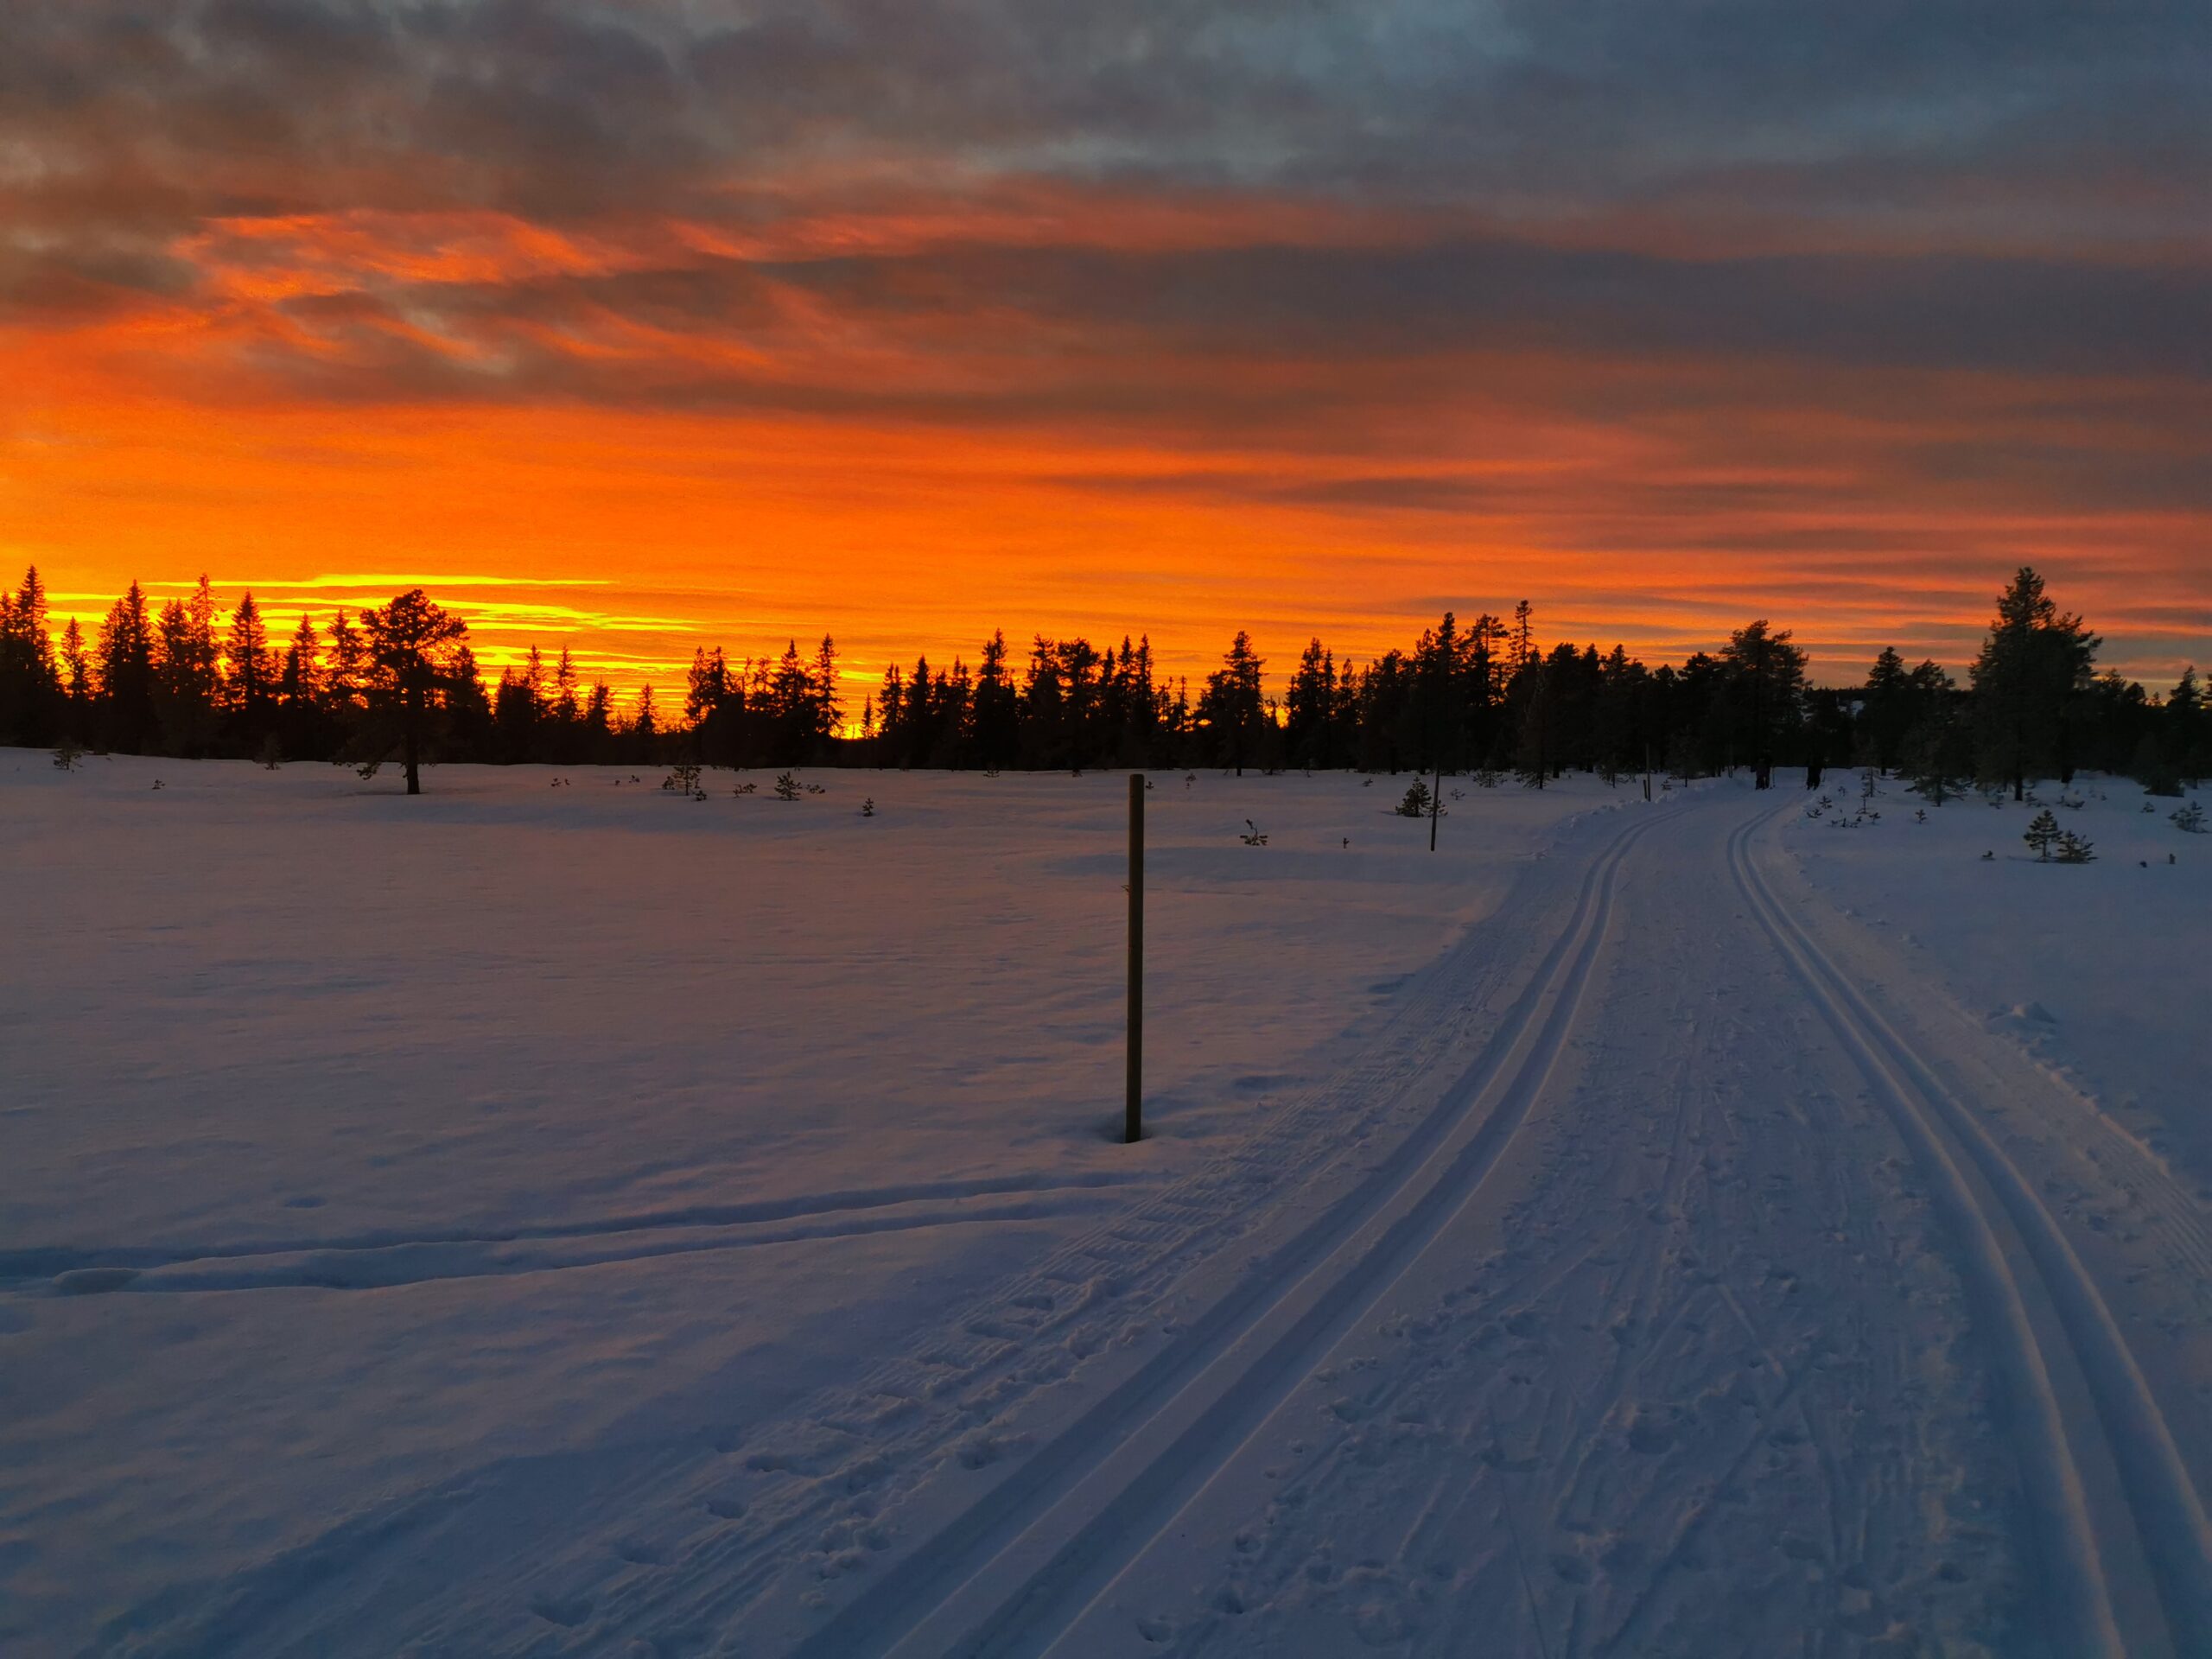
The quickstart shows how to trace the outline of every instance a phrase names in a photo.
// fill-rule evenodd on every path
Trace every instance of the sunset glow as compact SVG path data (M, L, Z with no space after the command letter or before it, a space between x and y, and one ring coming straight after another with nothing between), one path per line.
M1470 25L1416 4L1351 12L1301 43L1255 8L1168 40L1111 7L1063 28L997 10L332 4L173 7L152 27L103 2L6 24L16 63L0 94L0 560L45 572L56 616L93 620L134 576L163 594L207 571L226 601L249 586L281 622L425 584L467 618L488 664L563 645L619 685L673 679L700 642L750 655L830 632L857 683L893 656L969 654L988 631L1151 634L1171 671L1209 664L1239 626L1279 665L1317 631L1343 657L1403 643L1440 613L1535 602L1542 634L1677 657L1758 613L1796 629L1822 679L1854 677L1883 644L1962 664L2008 571L2030 561L2107 636L2104 660L2162 685L2212 636L2212 221L2202 25L2004 17L1994 63L1971 18L1847 98L1808 64L1880 52L1876 27L1804 12L1820 53L1748 10L1720 29L1732 49L1623 71L1598 41L1642 29L1632 9L1493 7Z

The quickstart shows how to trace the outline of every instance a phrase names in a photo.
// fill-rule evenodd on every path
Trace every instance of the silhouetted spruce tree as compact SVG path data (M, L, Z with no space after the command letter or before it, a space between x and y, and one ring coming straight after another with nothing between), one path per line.
M333 719L342 731L349 731L363 703L369 675L367 648L361 629L351 622L342 607L336 613L329 630L324 679L324 698Z
M706 765L739 765L736 721L726 710L733 697L729 669L722 649L718 647L696 649L687 672L684 719L693 735L693 751L698 760Z
M454 677L467 631L465 623L432 602L420 588L402 593L384 607L365 612L361 619L368 719L364 728L367 748L361 757L365 772L372 772L397 744L405 772L407 794L420 794L419 768L432 740L432 728Z
M275 704L281 670L269 643L266 626L250 591L244 594L233 613L225 645L226 677L225 699L233 720L239 746L251 753L274 729Z
M1910 674L1899 652L1886 645L1878 655L1865 685L1862 728L1867 741L1867 759L1883 773L1895 769L1901 762L1904 742L1917 721Z
M93 701L95 683L84 634L77 619L72 616L65 626L60 653L60 667L67 707L65 734L76 739L88 730Z
M2022 566L1999 601L1998 613L1972 670L1978 768L1993 783L2010 783L2016 801L2024 799L2028 781L2054 770L2069 779L2074 766L2069 724L2088 685L2098 638L2088 632L2079 616L2060 613L2046 594L2044 578L2031 567Z
M1760 618L1733 633L1722 652L1724 695L1732 706L1732 728L1745 745L1744 756L1757 771L1761 787L1767 785L1781 746L1802 726L1807 655L1791 643L1790 631L1770 632L1767 620Z
M1233 766L1240 777L1247 760L1256 759L1265 714L1262 692L1263 661L1255 652L1247 632L1239 629L1223 660L1223 665L1210 674L1198 704L1197 717L1207 732L1217 762Z
M1531 652L1516 672L1510 692L1515 715L1514 772L1525 787L1545 788L1552 772L1554 744L1553 699L1549 669L1542 657Z
M143 590L135 580L108 612L99 628L94 650L103 717L101 736L105 746L130 753L149 749L156 729L153 659L153 626Z
M1325 768L1332 766L1335 721L1336 676L1333 658L1317 636L1310 639L1288 683L1285 696L1285 734L1290 762L1301 766Z
M833 639L825 633L819 643L810 675L811 730L817 749L836 737L842 728L843 705L836 664L836 654Z
M2212 721L2209 721L2194 665L2187 665L2164 704L2166 747L2180 776L2193 784L2212 772Z
M632 716L623 735L628 759L636 764L651 764L657 759L660 736L659 717L653 687L648 683L640 688L634 704Z
M1973 772L1971 746L1962 722L1948 708L1932 710L1908 734L1899 749L1898 769L1912 790L1938 807L1961 792Z
M215 747L221 693L220 652L216 624L218 611L207 576L202 575L188 600L165 602L156 621L154 661L156 709L166 752L186 757L206 755Z
M63 688L53 651L45 588L35 565L28 569L18 589L12 597L0 591L0 742L41 746L54 741L63 705Z

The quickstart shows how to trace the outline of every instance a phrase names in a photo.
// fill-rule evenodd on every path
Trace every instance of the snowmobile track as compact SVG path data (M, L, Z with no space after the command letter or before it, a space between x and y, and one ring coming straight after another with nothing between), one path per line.
M1333 1208L1152 1361L1039 1447L1019 1473L929 1540L812 1633L793 1651L817 1659L864 1653L975 1656L1043 1651L1161 1531L1473 1198L1521 1126L1564 1046L1609 928L1618 868L1656 815L1616 836L1585 876L1570 919L1524 995L1415 1136L1423 1155L1384 1162L1351 1199Z
M1746 821L1729 838L1729 862L1740 893L1875 1092L1929 1178L1961 1245L1965 1269L2017 1400L2012 1421L2056 1611L2070 1624L2059 1650L2082 1654L2212 1653L2212 1528L2169 1427L2099 1287L2029 1179L1971 1107L1955 1096L1781 903L1751 856L1750 842L1771 815ZM2120 1515L2096 1497L2105 1467L2116 1478ZM2063 1397L2085 1389L2094 1413L2064 1410ZM2154 1585L2155 1607L2122 1592L2122 1585Z

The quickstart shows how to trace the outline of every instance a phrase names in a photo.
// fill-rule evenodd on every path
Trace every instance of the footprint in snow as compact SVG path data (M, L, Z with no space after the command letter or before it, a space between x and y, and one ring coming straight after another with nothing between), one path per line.
M533 1613L550 1623L567 1628L579 1627L589 1618L593 1604L588 1598L569 1598L542 1595L532 1599L531 1605Z

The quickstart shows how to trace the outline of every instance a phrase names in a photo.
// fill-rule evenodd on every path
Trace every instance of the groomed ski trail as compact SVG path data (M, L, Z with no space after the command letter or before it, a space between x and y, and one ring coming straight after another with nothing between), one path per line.
M2085 1655L2212 1654L2212 1526L2168 1424L2099 1285L2027 1177L1970 1106L1945 1088L1927 1060L1880 1014L1776 895L1749 851L1764 817L1744 823L1729 838L1729 864L1740 892L1840 1041L1848 1048L1940 1191L1989 1329L2006 1363L1999 1370L2019 1398L2017 1447L2041 1498L2035 1507L2056 1611L2071 1624L2066 1649ZM2094 1410L2068 1409L2084 1387ZM2133 1592L2154 1585L2155 1602Z
M792 1650L808 1659L883 1650L896 1656L990 1655L1033 1649L1048 1641L1054 1623L1078 1611L1192 1489L1224 1462L1478 1192L1545 1082L1577 1014L1611 913L1618 871L1649 820L1620 835L1599 859L1535 988L1472 1071L1451 1090L1427 1136L1433 1146L1412 1167L1384 1165L1357 1205L1317 1225L1294 1247L1295 1270L1250 1275L1245 1291L1033 1457L1018 1487L994 1492Z

